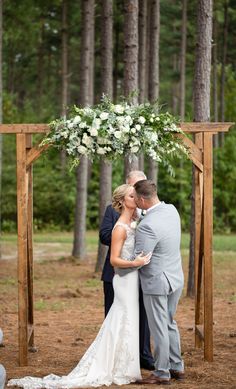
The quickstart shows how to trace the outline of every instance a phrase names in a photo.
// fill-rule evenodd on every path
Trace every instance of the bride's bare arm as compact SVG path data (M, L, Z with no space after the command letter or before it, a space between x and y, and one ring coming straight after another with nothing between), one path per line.
M125 260L120 257L121 251L125 240L127 236L125 230L122 226L118 226L113 230L112 235L111 250L110 261L112 266L122 268L139 267L148 264L150 261L151 253L144 255L142 253L139 255L132 261Z

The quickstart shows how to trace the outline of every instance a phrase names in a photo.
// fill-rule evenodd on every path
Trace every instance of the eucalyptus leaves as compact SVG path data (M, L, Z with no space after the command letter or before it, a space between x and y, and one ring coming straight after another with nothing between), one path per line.
M178 126L178 120L167 112L159 112L158 106L147 103L138 105L132 105L125 101L119 104L113 104L108 98L104 96L100 104L93 107L80 108L74 105L69 117L58 119L50 123L51 131L43 141L43 145L49 143L65 150L72 159L72 164L75 165L79 163L79 159L82 155L86 155L90 159L100 156L112 160L118 157L126 155L137 155L143 153L159 163L164 163L171 171L171 166L170 162L173 157L177 157L183 154L187 156L188 152L186 148L174 134L178 132L183 133Z

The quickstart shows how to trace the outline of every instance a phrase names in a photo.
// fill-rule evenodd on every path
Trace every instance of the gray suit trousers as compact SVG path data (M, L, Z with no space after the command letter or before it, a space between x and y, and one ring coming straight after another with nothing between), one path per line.
M162 378L170 378L169 368L170 369L181 371L184 370L183 362L181 356L180 337L176 321L173 319L175 314L178 302L182 292L182 288L180 288L175 291L165 295L153 295L145 294L143 295L145 308L147 314L150 331L154 342L154 351L155 369L154 374Z

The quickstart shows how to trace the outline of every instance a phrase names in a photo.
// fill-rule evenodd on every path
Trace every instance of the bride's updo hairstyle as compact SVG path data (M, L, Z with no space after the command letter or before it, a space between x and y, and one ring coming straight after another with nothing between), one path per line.
M121 185L114 190L112 198L112 207L119 213L123 212L122 211L123 201L128 189L131 188L132 188L132 186L128 184L125 184Z

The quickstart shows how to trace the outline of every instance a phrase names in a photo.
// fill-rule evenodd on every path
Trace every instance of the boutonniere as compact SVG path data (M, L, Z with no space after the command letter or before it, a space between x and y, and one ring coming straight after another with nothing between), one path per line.
M141 212L141 216L145 216L147 212L147 210L142 210Z

